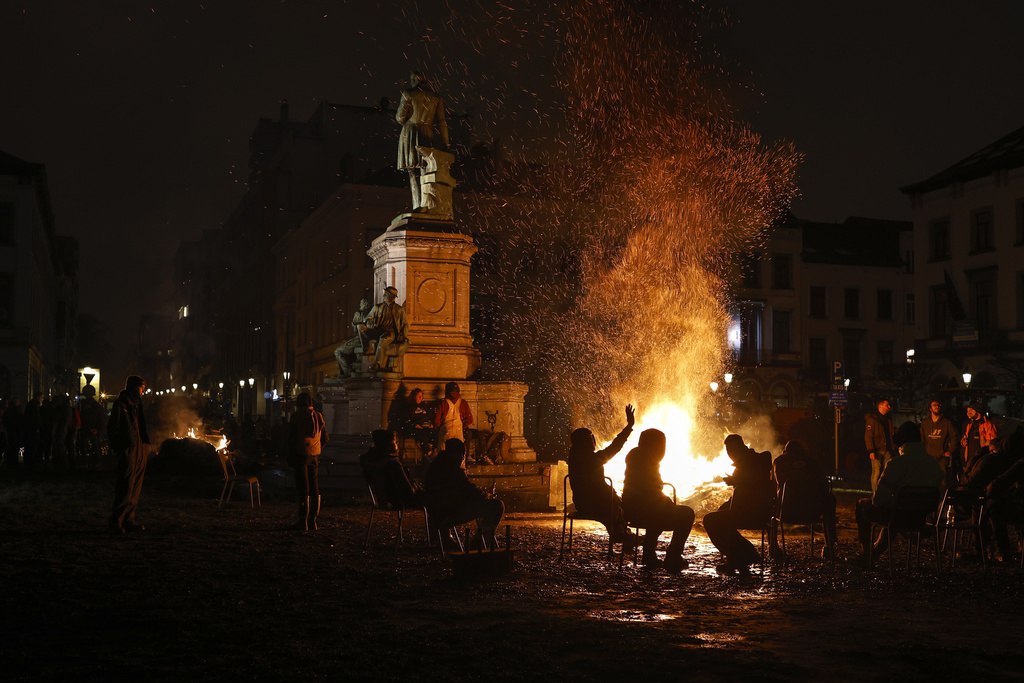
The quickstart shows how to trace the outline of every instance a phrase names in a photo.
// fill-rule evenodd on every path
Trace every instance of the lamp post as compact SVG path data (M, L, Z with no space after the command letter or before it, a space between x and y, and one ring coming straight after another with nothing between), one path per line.
M289 401L291 393L290 388L290 383L291 373L287 370L283 372L284 383L283 387L284 393L284 400L283 411L286 421L287 421L290 408Z

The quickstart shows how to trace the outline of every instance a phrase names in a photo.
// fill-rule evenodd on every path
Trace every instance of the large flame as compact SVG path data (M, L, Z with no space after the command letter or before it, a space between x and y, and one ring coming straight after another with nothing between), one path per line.
M679 503L693 497L708 483L731 473L734 466L724 450L713 454L704 454L697 452L695 443L691 443L691 437L694 432L695 422L690 413L677 403L663 402L654 405L638 418L633 433L622 451L605 466L605 474L612 479L617 489L621 491L625 472L625 455L638 444L639 434L646 429L658 429L665 433L667 443L666 454L661 466L662 479L675 487Z

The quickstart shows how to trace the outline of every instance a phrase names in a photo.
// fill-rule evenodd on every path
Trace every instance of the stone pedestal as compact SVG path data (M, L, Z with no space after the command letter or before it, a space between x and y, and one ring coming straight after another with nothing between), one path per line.
M477 249L471 237L446 230L455 228L451 223L403 218L373 242L368 252L375 262L374 291L378 293L388 286L394 286L399 292L398 299L405 309L410 325L409 337L410 347L404 358L403 376L408 379L441 377L458 380L470 377L480 367L480 352L473 347L469 331L469 295L470 259Z

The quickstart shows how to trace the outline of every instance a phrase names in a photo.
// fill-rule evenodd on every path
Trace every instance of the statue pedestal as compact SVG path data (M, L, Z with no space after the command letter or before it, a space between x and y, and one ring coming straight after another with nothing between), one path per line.
M451 222L422 220L407 218L395 223L373 242L368 252L375 262L374 291L380 292L389 285L396 288L409 321L409 348L403 359L403 376L408 379L444 377L459 380L469 378L480 366L480 352L473 347L469 331L469 295L470 259L477 249L471 237L446 230L455 228Z

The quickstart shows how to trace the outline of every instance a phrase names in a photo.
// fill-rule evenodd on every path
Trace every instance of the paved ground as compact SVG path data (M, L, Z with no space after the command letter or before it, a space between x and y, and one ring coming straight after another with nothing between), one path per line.
M190 679L335 680L634 680L641 677L717 680L915 680L1012 679L1024 672L1021 572L1002 566L984 573L975 565L936 577L931 551L926 548L922 571L870 572L809 560L805 530L791 530L793 565L787 573L770 566L763 576L723 578L713 572L719 556L697 528L686 551L692 568L677 577L605 560L603 528L580 524L573 552L563 563L557 560L561 515L523 515L512 519L516 562L512 574L485 582L454 579L449 561L424 543L421 515L411 515L405 544L396 549L392 515L375 530L368 549L362 548L369 508L363 505L325 505L321 532L302 534L287 530L294 505L271 491L257 510L238 500L218 511L219 482L153 477L146 483L140 516L149 528L141 534L115 538L104 525L112 487L109 473L83 473L67 479L0 479L0 616L3 680L186 680ZM853 555L852 503L855 493L841 497L841 553Z

